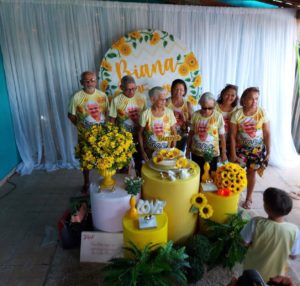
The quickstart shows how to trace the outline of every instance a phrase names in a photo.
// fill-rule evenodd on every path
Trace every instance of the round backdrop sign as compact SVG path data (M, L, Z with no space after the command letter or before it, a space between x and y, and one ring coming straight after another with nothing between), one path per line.
M184 44L173 37L174 36L164 31L152 30L142 30L129 33L121 38L116 42L112 46L106 53L101 63L99 72L100 84L100 89L105 92L108 96L113 97L120 93L120 86L121 78L125 75L130 75L135 78L139 92L147 94L148 90L155 86L159 86L164 87L170 94L172 81L179 78L186 82L188 89L188 100L194 105L196 105L201 93L201 76L199 64L193 52L187 50Z

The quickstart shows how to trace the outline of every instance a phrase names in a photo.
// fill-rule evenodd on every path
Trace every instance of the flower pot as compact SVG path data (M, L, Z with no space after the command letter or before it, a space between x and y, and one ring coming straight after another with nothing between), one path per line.
M113 170L105 169L103 170L99 170L99 173L103 178L100 184L100 188L110 188L114 186L115 185L115 181L112 176L116 174L116 170Z

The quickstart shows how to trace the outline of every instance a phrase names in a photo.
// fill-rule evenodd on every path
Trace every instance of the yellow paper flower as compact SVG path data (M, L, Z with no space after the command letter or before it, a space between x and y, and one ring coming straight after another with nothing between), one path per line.
M204 194L200 193L193 195L192 199L191 200L192 205L199 209L203 206L207 204L207 199Z
M198 69L199 69L198 61L197 60L194 54L192 52L190 53L185 56L185 60L184 61L188 66L190 71L194 71Z
M176 161L176 167L181 168L187 168L189 165L189 161L184 157L180 158Z
M160 37L159 33L155 32L154 32L150 41L150 45L155 45L160 41Z
M119 49L121 45L125 43L125 38L123 37L119 39L119 40L112 44L112 48L115 49Z
M141 37L141 33L137 31L133 32L131 32L127 35L135 39L139 40Z
M182 76L187 76L189 73L190 72L189 67L187 64L184 63L180 65L178 71L178 73Z
M120 54L124 56L128 56L132 53L132 49L130 45L126 43L125 43L121 45L118 50L119 50Z
M107 60L103 59L101 63L101 67L105 69L110 72L111 70L112 72L112 66L111 65Z
M211 205L207 204L205 205L200 208L199 209L199 216L204 219L206 219L210 218L213 214L213 209Z
M190 104L194 106L197 105L198 102L197 101L192 95L189 95L188 98L188 102L192 103Z
M106 91L108 87L108 81L106 80L102 80L100 84L100 90L104 92L106 92Z
M197 75L194 80L193 85L195 87L199 87L201 84L202 80L200 75Z

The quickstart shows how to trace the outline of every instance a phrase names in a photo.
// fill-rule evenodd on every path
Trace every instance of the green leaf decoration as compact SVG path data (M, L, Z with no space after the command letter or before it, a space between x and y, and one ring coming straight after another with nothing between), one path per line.
M194 90L189 91L191 92L191 94L195 95L196 93L196 91Z
M110 85L111 89L116 89L118 87L115 85L111 85L111 87Z
M134 48L135 50L137 46L136 42L133 42L132 45Z
M176 59L178 60L176 61L180 61L181 57L181 54L179 54Z
M190 82L191 82L191 79L190 78L186 78L185 81Z
M110 74L109 73L105 71L103 74L106 76L110 76Z
M198 75L199 74L199 70L197 70L194 72L194 76Z
M106 56L111 59L117 57L117 54L113 53L110 53Z
M141 251L131 242L130 246L123 248L129 253L128 257L111 259L109 264L103 268L104 278L104 285L123 286L136 286L140 285L153 286L187 285L187 279L185 275L185 269L189 267L188 256L185 252L185 248L183 247L175 249L171 240L165 245L154 249L156 245L146 245Z
M190 209L190 212L194 213L198 213L199 211L199 209L193 205L192 206Z
M209 238L212 243L211 251L210 256L208 263L211 268L215 266L220 265L227 268L232 269L235 264L243 261L246 253L247 249L244 245L240 233L244 226L249 220L244 219L241 211L236 214L230 214L228 219L225 224L219 224L215 222L207 220L205 222L208 228L209 234Z
M113 81L109 78L107 78L105 79L109 82Z
M143 37L140 37L139 42L142 43L143 39Z
M149 39L150 38L146 35L144 39L145 39L145 41L146 43Z
M168 44L168 42L167 41L163 41L163 47L165 48Z
M169 35L170 40L173 41L174 41L174 36L173 35Z

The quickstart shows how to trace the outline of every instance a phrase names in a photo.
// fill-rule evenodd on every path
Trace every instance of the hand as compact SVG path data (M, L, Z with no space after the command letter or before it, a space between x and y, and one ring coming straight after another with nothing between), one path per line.
M270 283L277 283L278 285L287 286L296 286L294 282L288 277L284 276L278 276L274 277L271 277L269 281L267 282Z
M236 277L232 277L232 278L228 285L226 286L236 286L237 284L237 278Z
M238 158L236 154L232 154L230 157L230 162L236 163L237 161L238 163Z
M226 152L222 152L221 154L221 158L222 162L224 162L228 160L227 157Z
M142 152L142 156L145 161L145 162L149 161L149 160L148 156L144 150Z

